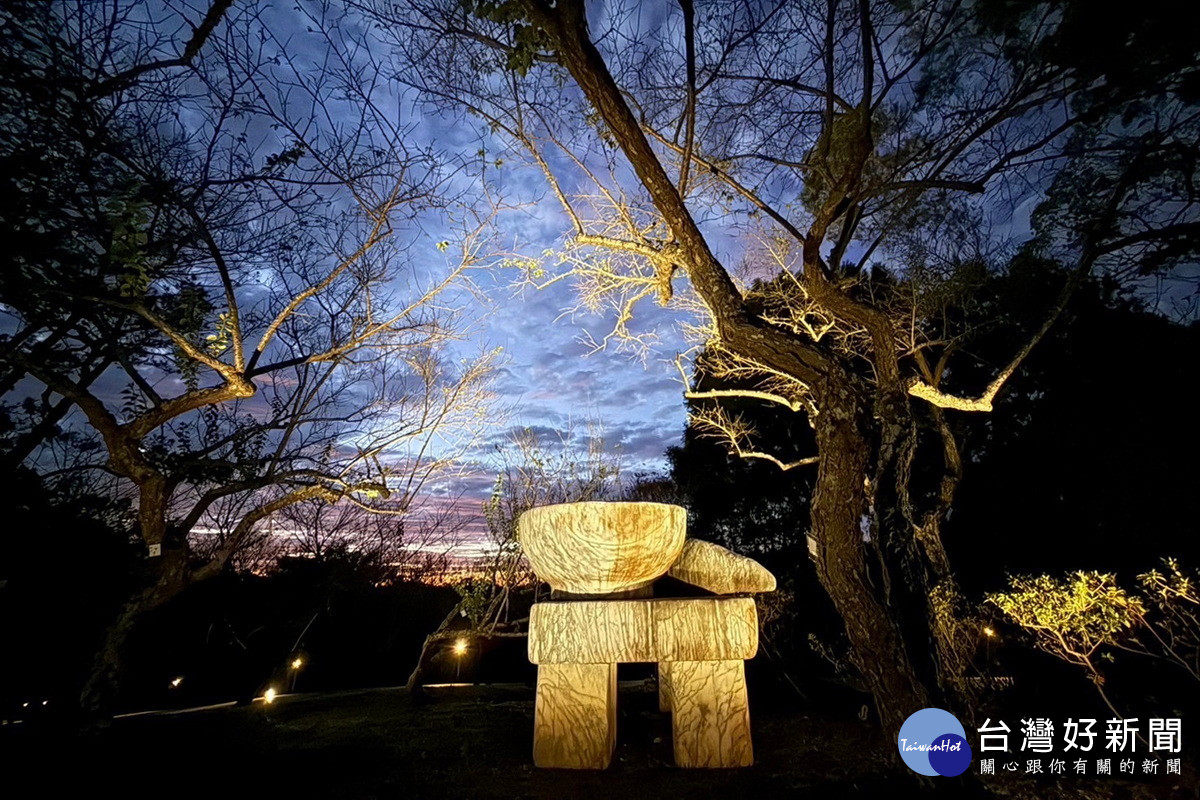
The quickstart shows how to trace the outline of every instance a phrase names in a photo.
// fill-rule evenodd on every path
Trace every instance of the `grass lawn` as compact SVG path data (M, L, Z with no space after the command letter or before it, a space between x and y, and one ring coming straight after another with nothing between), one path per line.
M533 692L525 686L459 686L428 689L425 701L414 702L402 688L283 696L273 703L124 718L86 729L33 721L4 727L0 742L0 797L217 798L617 798L881 798L910 796L1052 798L1126 798L1138 800L1196 797L1194 786L1182 786L1178 777L1152 784L1053 776L1040 781L988 777L982 786L943 778L925 786L888 758L896 746L860 722L752 706L756 765L742 770L681 770L672 765L669 718L657 711L655 693L639 685L622 685L618 747L611 768L601 772L534 770L531 760Z

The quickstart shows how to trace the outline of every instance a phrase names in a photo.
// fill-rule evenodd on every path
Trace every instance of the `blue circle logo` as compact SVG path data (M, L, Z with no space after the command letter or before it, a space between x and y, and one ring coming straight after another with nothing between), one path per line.
M898 749L905 764L915 772L927 776L955 777L966 771L971 762L972 752L962 725L951 713L939 708L925 708L910 715L901 727L897 740Z

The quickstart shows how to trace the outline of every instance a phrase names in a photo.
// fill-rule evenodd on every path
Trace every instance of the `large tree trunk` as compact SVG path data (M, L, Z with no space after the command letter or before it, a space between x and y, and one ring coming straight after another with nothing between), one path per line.
M883 569L895 576L888 587L887 600L891 617L898 626L919 679L930 690L934 704L967 713L973 705L964 680L974 648L964 626L969 624L961 613L961 599L941 536L941 523L952 502L962 467L956 444L944 418L935 412L932 421L936 438L930 440L931 431L917 422L907 398L898 393L877 398L875 419L879 434L869 501L872 509L872 539ZM919 449L927 449L936 443L942 451L943 464L940 473L929 470L914 472Z
M127 646L132 633L140 621L149 613L161 607L181 593L189 583L186 548L164 549L163 556L154 560L157 574L153 584L134 595L123 607L117 618L109 628L93 663L92 670L81 694L80 703L84 712L90 715L103 716L111 712L119 696Z
M869 570L864 535L870 528L866 484L872 473L870 440L860 424L859 415L851 408L825 403L821 415L814 420L821 457L811 511L811 534L816 542L813 554L818 575L843 621L851 648L851 657L873 697L885 732L896 733L907 716L928 705L929 696L910 658L902 636L886 604L887 587L882 584L887 573L877 571L874 578Z
M843 620L853 653L852 657L872 693L885 730L896 732L906 716L927 705L929 696L906 649L904 636L892 615L890 587L872 582L863 534L871 520L866 481L875 477L880 439L869 423L873 414L860 404L850 385L854 379L838 356L768 325L759 324L692 217L684 198L667 174L588 33L584 3L558 3L552 11L534 3L525 7L532 22L550 36L560 59L607 126L670 229L676 249L660 255L683 267L712 314L724 346L818 390L820 414L814 420L821 458L812 508L812 535L817 544L814 554L818 575ZM890 325L880 313L858 305L819 278L809 287L848 313L846 318L871 330L878 357L873 365L883 391L889 391L899 419L907 419L903 382L892 352ZM805 269L820 274L820 244L831 217L810 230L804 242ZM877 579L884 584L890 569L883 549ZM884 409L880 419L888 420L890 409Z

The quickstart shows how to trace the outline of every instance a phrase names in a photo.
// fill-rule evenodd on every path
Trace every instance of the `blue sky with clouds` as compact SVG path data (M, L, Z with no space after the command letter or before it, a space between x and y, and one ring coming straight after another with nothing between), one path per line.
M500 347L504 356L495 374L496 412L492 426L482 430L463 464L463 474L434 488L429 501L435 505L452 504L464 518L475 516L493 484L500 461L494 455L517 429L532 428L549 445L574 432L577 441L595 429L601 430L607 451L618 455L629 473L665 470L665 450L681 441L686 419L682 382L673 359L688 348L678 328L677 311L643 301L633 325L658 335L658 346L641 358L613 350L596 350L589 342L603 339L613 325L612 317L571 311L578 303L572 286L565 281L540 290L520 285L521 271L503 266L503 253L532 255L561 247L563 233L571 229L540 172L527 166L478 120L458 113L438 113L398 80L379 83L375 100L404 129L414 148L435 150L447 166L449 195L467 206L481 197L478 164L489 163L485 179L497 198L516 206L500 215L494 243L497 256L483 261L492 266L472 275L476 292L459 291L447 300L462 311L469 332L450 355L465 357ZM302 4L261 4L262 18L293 65L317 71L328 50L302 13L318 6L303 0ZM453 227L441 211L429 211L400 233L412 243L406 255L414 260L418 280L443 270L452 253L442 253L436 243L456 241ZM665 38L678 36L674 5L617 4L618 35L652 31ZM162 29L177 31L162 42L164 58L173 55L206 3L196 0L161 0L135 6L162 20ZM1022 240L1029 234L1028 217L1038 194L1033 191L1018 204L995 203L992 224L1009 239ZM713 247L725 263L735 267L740 261L738 233L715 222L705 227ZM609 5L596 3L597 30L606 29ZM379 43L377 51L359 54L387 63L387 46ZM263 153L275 151L288 142L264 140ZM121 386L112 385L111 394L115 399Z
M600 339L611 328L612 319L588 313L570 314L577 300L569 283L558 283L542 290L520 285L520 272L515 269L498 268L475 279L486 302L478 302L479 296L461 299L474 322L472 335L456 347L462 353L500 347L504 354L495 375L496 413L493 426L484 431L466 460L467 474L440 486L436 493L442 497L462 495L460 502L472 507L489 494L500 462L495 449L506 446L516 429L531 428L543 444L552 447L569 436L582 451L590 432L600 431L607 452L617 457L628 473L664 471L666 467L665 449L681 442L686 418L682 383L673 356L687 347L676 326L676 312L646 303L639 324L659 334L658 350L641 357L611 349L596 350L587 339ZM556 242L548 235L540 244L551 248Z
M480 200L479 163L487 163L484 178L494 199L511 207L498 218L490 268L472 275L475 292L458 292L453 301L470 321L471 335L454 348L462 357L499 346L504 351L494 385L497 396L496 425L485 431L467 461L467 475L437 488L441 500L461 494L461 502L472 506L489 495L499 464L494 451L509 441L515 429L532 428L548 446L571 434L581 448L590 426L602 433L606 450L617 456L628 473L665 471L667 448L681 443L686 421L684 387L674 358L690 348L679 327L681 311L644 300L631 327L638 332L653 332L656 344L652 351L633 353L595 347L612 329L616 317L577 310L578 300L574 287L564 280L540 290L524 283L521 269L504 263L508 256L534 257L560 247L571 226L540 171L528 164L526 157L475 117L432 109L414 90L393 85L398 113L406 117L417 140L438 150L447 162L468 164L454 179L454 192L467 204ZM443 217L424 218L415 252L432 251L438 241L456 242L455 228Z
M672 358L686 347L676 328L674 311L645 303L636 325L658 332L662 348L642 359L610 350L595 351L585 338L603 339L613 321L598 315L565 313L575 305L574 290L565 282L540 290L517 287L521 271L496 265L500 257L483 260L492 267L472 275L475 292L455 292L446 302L461 309L469 334L453 346L451 357L467 357L498 347L504 352L495 376L496 410L493 426L479 431L478 441L466 457L462 476L435 487L428 500L434 505L456 504L462 517L475 516L491 490L499 464L494 452L519 428L532 428L549 445L573 433L578 443L592 430L600 430L609 453L617 454L630 473L665 469L664 450L681 441L686 417L680 378ZM481 148L491 163L502 156L506 162L501 168L489 167L485 178L497 197L516 206L502 214L494 241L497 252L533 254L557 247L567 226L541 175L525 167L475 119L433 113L412 90L395 83L378 84L373 100L407 132L409 147L434 150L447 166L446 194L468 206L481 195L476 167ZM268 56L274 48L303 76L306 69L316 73L327 56L327 44L304 11L312 12L316 5L263 4L260 18L275 38L263 45ZM454 241L454 230L444 211L432 210L396 233L411 244L404 255L414 260L413 282L442 273L453 253L438 250L438 241ZM154 17L160 31L175 32L159 42L164 59L175 51L207 4L167 1L131 6L130 30ZM107 400L117 403L124 380L117 374L103 378L96 390ZM260 130L263 157L288 144L286 135ZM476 535L483 529L477 522L469 527ZM383 62L386 56L382 48L373 55Z
M399 80L379 82L374 100L405 132L413 149L432 149L446 165L448 195L468 207L482 198L481 176L497 200L514 206L498 216L493 258L484 253L484 269L472 275L475 292L458 291L446 300L461 311L469 333L453 347L452 357L466 357L499 347L504 354L495 374L496 414L464 460L462 474L435 487L429 501L435 505L453 504L463 517L475 516L492 486L500 464L494 453L519 429L531 428L550 446L573 433L578 442L592 430L601 431L607 451L618 455L629 473L665 470L665 450L681 441L686 419L682 382L674 358L689 347L678 329L678 311L643 301L633 324L639 330L657 333L658 346L641 357L613 349L597 351L590 342L602 340L614 325L612 317L577 311L575 290L565 281L540 290L521 285L521 270L504 266L504 255L533 255L560 247L570 226L540 172L528 166L480 121L457 112L438 112ZM259 7L280 51L298 68L318 71L329 47L303 14L317 5L265 4ZM399 233L412 243L405 255L413 260L417 282L444 269L454 253L440 251L437 242L455 242L454 227L443 211L430 210ZM673 5L661 4L654 13L639 4L617 18L627 34L652 30L664 37L678 36ZM998 203L994 225L1016 240L1026 238L1034 194L1015 208ZM723 262L735 266L740 260L738 232L712 224L706 232ZM166 19L177 19L180 37L205 3L166 1L134 7L161 9ZM377 42L358 55L387 65L388 46ZM607 4L594 4L598 30L606 29ZM288 143L265 135L264 154ZM171 37L163 41L164 57L171 55L179 43ZM482 177L480 163L490 164Z

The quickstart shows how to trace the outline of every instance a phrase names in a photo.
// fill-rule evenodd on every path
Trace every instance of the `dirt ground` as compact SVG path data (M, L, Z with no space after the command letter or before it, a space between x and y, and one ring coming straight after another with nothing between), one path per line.
M642 685L622 685L618 745L612 767L602 772L536 770L531 763L533 692L525 686L456 686L429 689L424 700L416 703L400 688L279 697L274 703L125 718L86 728L32 719L0 729L0 796L77 797L112 794L118 798L243 797L300 798L615 798L883 798L919 796L966 798L1127 798L1133 800L1197 798L1197 788L1160 775L1156 784L1052 776L1039 782L990 776L979 780L939 779L924 784L889 759L895 745L861 722L754 707L755 767L736 770L682 770L672 766L669 717L658 713L654 693Z

